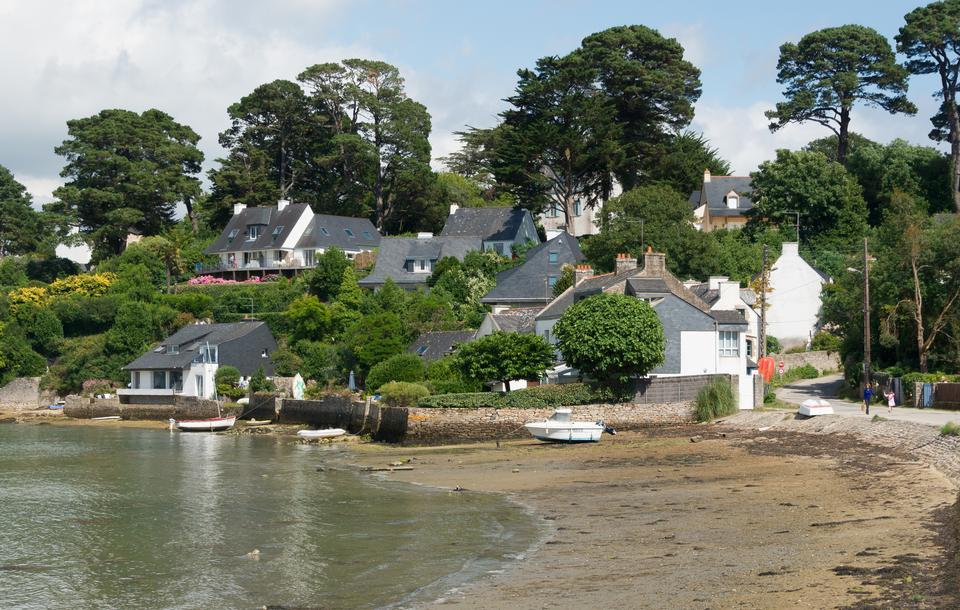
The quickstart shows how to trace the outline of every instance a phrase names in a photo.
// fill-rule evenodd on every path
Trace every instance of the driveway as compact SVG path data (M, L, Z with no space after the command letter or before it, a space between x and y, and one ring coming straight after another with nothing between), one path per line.
M798 405L808 398L823 398L829 400L836 414L845 417L869 417L860 410L861 405L836 398L837 389L843 384L842 374L833 374L814 379L799 380L776 390L777 397L782 401ZM877 415L890 420L906 421L939 427L950 421L960 423L960 411L952 411L895 407L892 413L887 413L887 407L873 404L870 417Z

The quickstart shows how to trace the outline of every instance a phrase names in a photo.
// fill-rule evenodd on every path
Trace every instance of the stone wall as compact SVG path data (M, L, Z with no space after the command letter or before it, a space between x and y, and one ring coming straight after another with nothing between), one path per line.
M177 396L174 404L121 404L118 398L102 399L70 395L65 398L64 414L69 417L84 419L97 417L118 416L126 420L166 420L171 418L178 419L204 419L218 416L218 407L216 401ZM221 407L219 411L222 415L239 415L240 409Z
M528 422L543 420L553 414L554 408L537 409L449 408L408 408L405 442L422 443L426 444L452 440L465 441L523 437L530 435L522 426ZM607 425L619 430L631 430L663 425L694 422L694 407L690 401L656 404L597 404L571 407L573 420L602 421Z
M354 401L351 396L330 395L318 400L301 400L283 399L279 412L279 422L284 423L296 423L307 424L323 428L342 428L354 433L369 432L372 427L369 418L369 412L368 403Z
M723 378L730 382L736 397L738 383L736 375L713 374L711 375L688 375L672 377L657 377L635 381L635 392L633 403L641 405L687 402L695 400L701 388L707 385L715 378Z
M769 354L775 361L775 366L778 367L780 362L783 361L785 371L808 364L812 365L820 371L826 370L841 371L839 352L816 351L784 354Z
M0 389L0 408L7 409L36 409L41 406L39 385L40 377L25 377L23 378L16 378Z

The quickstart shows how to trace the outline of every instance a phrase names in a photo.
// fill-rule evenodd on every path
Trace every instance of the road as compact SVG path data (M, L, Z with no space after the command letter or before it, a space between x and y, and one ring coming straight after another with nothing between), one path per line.
M823 398L830 401L836 414L847 417L869 417L861 411L861 405L836 398L837 390L843 382L842 374L835 374L813 379L800 380L776 390L777 397L782 401L798 405L808 398ZM886 406L871 405L871 416L878 415L890 420L906 421L939 427L950 421L960 423L960 412L931 409L921 409L894 407L893 412L889 414Z

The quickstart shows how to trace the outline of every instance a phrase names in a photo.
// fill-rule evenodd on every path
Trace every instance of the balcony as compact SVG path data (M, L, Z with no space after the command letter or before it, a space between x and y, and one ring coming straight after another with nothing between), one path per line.
M244 264L239 260L232 264L228 264L221 261L210 264L197 264L194 269L196 275L227 272L241 272L250 271L257 272L268 271L299 270L312 268L316 265L305 265L298 260L288 261L277 261L265 259L262 261L256 259Z

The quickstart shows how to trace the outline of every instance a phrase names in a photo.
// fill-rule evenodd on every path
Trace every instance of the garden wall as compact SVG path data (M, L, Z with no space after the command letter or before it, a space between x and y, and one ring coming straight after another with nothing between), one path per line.
M171 418L178 419L204 419L218 416L218 410L216 401L177 396L173 404L121 404L117 398L101 399L70 395L65 398L64 414L69 417L78 418L89 418L111 416L119 416L125 420L157 420L164 421ZM237 407L221 407L219 412L224 415L237 415L241 410Z
M818 351L783 354L769 354L775 361L777 367L782 360L784 363L784 370L787 371L808 364L814 367L819 371L827 370L842 371L838 352Z

